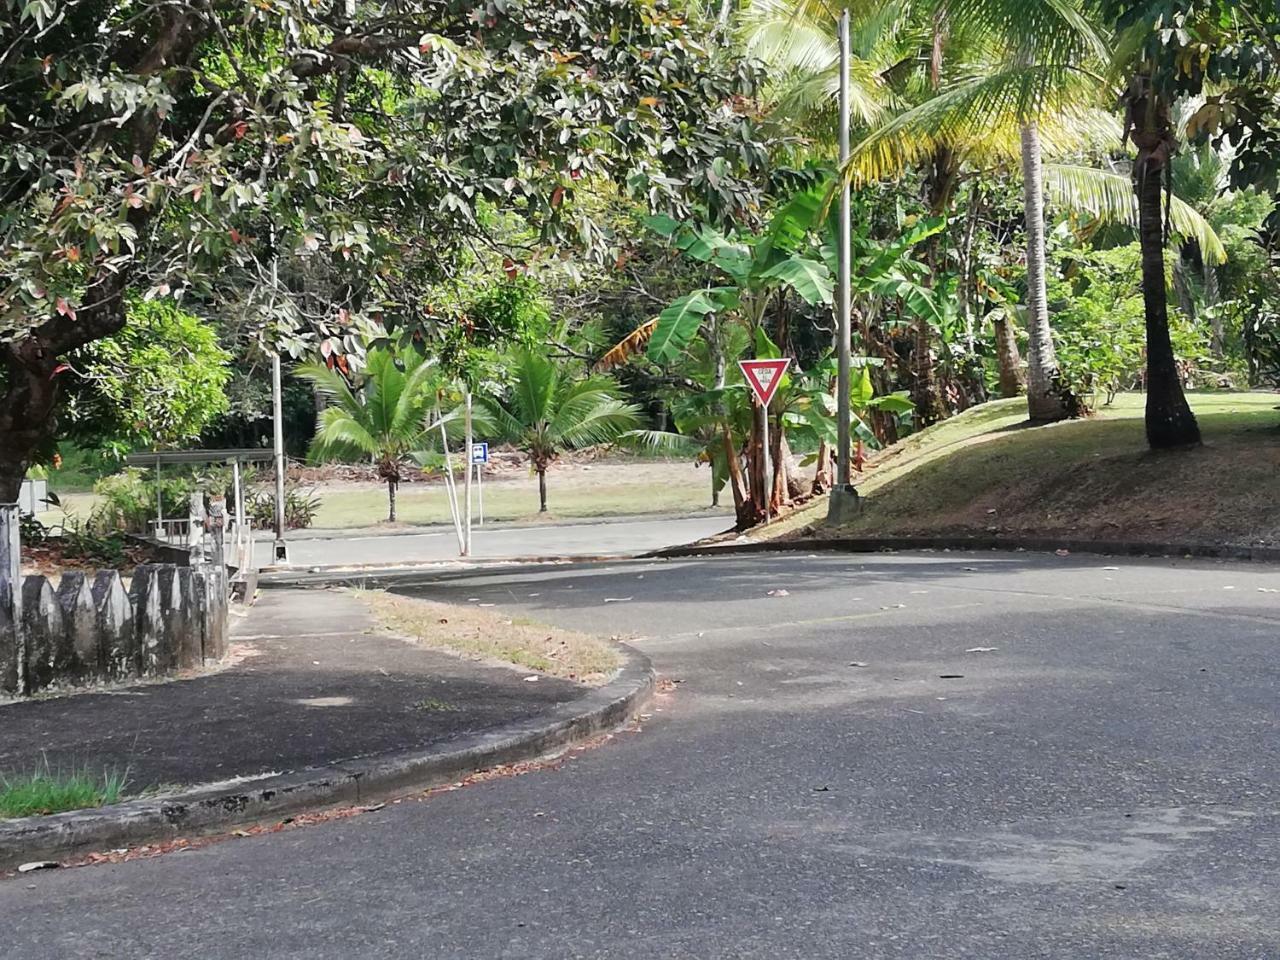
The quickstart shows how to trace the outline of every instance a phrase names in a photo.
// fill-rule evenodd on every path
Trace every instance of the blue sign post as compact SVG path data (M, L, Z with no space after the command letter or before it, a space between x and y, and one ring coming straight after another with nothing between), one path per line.
M484 517L483 492L483 466L489 462L489 442L479 442L473 441L471 445L471 464L469 469L474 469L476 476L479 512L479 525L483 527Z

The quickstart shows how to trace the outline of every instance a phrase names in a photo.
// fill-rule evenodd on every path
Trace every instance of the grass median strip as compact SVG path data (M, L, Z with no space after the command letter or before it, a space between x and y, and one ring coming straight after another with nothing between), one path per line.
M353 594L368 605L378 628L428 647L471 659L499 661L533 670L546 675L590 685L599 685L610 679L622 665L622 659L618 650L606 640L491 611L402 596L378 590L352 590Z

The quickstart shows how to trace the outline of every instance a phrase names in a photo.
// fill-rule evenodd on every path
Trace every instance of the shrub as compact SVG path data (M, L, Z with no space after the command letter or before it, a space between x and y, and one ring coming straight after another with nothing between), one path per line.
M131 468L103 478L94 484L94 491L103 500L90 514L89 527L96 532L115 531L138 533L149 533L151 521L157 516L157 499L165 517L182 518L188 517L190 494L196 487L196 481L179 476L161 477L158 492L155 478L142 469Z
M1049 286L1055 344L1063 375L1078 395L1102 396L1109 405L1118 393L1142 384L1146 364L1145 310L1141 291L1141 254L1137 244L1103 250L1070 250L1058 255L1059 276ZM1209 347L1206 333L1177 309L1170 307L1170 331L1174 352L1183 367L1185 380L1190 383L1208 374Z
M303 529L311 526L320 506L320 497L311 490L302 490L295 486L286 482L284 520L286 529ZM255 494L246 494L246 513L252 520L254 527L262 529L271 529L275 521L274 507L275 503L274 489Z

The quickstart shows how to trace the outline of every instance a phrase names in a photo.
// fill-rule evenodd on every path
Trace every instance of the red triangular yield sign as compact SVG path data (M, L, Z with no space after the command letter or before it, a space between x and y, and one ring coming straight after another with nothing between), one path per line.
M767 406L778 389L784 373L791 362L790 357L780 359L760 359L739 361L739 365L748 383L761 406Z

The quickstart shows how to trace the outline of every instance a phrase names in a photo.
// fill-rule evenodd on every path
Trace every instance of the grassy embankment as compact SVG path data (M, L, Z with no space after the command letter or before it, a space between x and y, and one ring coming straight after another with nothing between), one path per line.
M843 528L825 527L825 499L755 534L759 537L851 537L939 535L1057 536L1110 541L1180 542L1275 546L1280 538L1280 393L1197 393L1189 398L1201 424L1204 446L1190 450L1151 452L1144 442L1141 395L1125 395L1090 419L1038 427L1025 424L1025 401L1018 399L988 403L911 437L877 454L856 482L865 499L863 515Z

